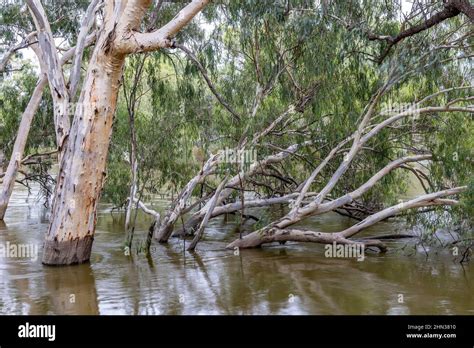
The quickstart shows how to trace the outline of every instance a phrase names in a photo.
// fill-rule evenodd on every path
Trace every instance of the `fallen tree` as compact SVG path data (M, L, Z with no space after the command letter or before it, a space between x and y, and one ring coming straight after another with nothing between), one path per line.
M434 62L426 62L426 53L406 71L398 70L396 59L392 61L386 79L371 97L360 116L354 132L335 143L333 147L325 150L325 154L314 167L313 171L290 192L264 198L253 198L233 201L232 194L240 190L251 191L258 197L262 188L268 188L275 192L275 181L269 184L255 180L256 176L264 176L270 165L288 160L302 160L294 155L303 145L310 147L318 143L317 139L308 139L305 143L295 144L276 154L270 155L252 164L249 169L240 171L226 183L225 188L209 195L206 204L186 218L183 227L186 232L191 234L197 231L202 234L204 218L208 219L253 208L282 204L289 206L289 212L277 220L229 244L227 248L244 248L257 247L267 243L293 241L297 242L338 243L360 243L353 237L362 230L382 220L397 216L405 210L441 206L454 206L459 204L458 200L445 198L459 195L467 190L467 186L449 187L436 191L430 178L429 165L439 160L416 138L412 138L413 144L402 148L404 156L391 160L363 184L341 194L333 195L333 191L347 178L347 172L354 173L354 161L359 165L366 152L374 151L371 147L379 135L392 131L399 137L410 128L405 125L410 124L414 135L422 132L423 123L419 121L451 113L473 114L472 105L462 105L473 98L454 98L436 106L424 106L429 101L457 90L471 90L473 86L457 86L440 90L411 103L409 108L384 110L383 103L394 88L405 84L418 69L429 70ZM413 172L426 193L406 202L387 207L379 206L375 209L363 204L364 196L376 187L397 169ZM310 217L332 212L342 213L355 218L354 210L363 212L360 222L348 229L334 233L301 230L289 227ZM155 226L160 226L156 231L155 237L162 243L167 242L173 231L174 223L188 212L185 208L188 197L181 204L180 209L174 211L172 224L165 220L156 222ZM289 125L292 116L285 112L273 119L268 127L255 134L250 145L254 146L269 138L281 133L273 130L279 124ZM212 92L231 114L235 109L219 95L196 56L184 47L180 47L198 67ZM258 106L271 92L271 87L268 93L256 96L249 114L255 116L258 111ZM377 247L383 251L387 249L380 240L364 239L364 245ZM457 49L456 45L444 42L443 47ZM423 32L438 23L423 27ZM258 75L258 61L254 58L255 67ZM417 35L420 29L404 37ZM292 77L295 87L301 84ZM387 50L402 40L396 40ZM467 12L458 11L451 16ZM281 176L277 182L284 181ZM440 49L436 46L433 51Z

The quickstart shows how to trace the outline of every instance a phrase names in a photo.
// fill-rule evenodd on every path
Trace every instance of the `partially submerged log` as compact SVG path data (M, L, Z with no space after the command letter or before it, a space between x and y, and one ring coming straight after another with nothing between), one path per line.
M405 210L415 208L437 205L452 205L457 204L457 201L449 199L442 199L441 197L453 195L465 191L467 187L463 186L418 197L409 201L400 203L394 206L389 207L377 213L370 216L357 224L337 233L329 233L308 231L285 228L296 222L289 219L281 219L279 222L249 234L241 239L236 240L227 246L228 249L241 248L250 248L257 247L267 243L286 241L328 243L336 242L337 243L357 243L348 239L364 229L388 217L396 215ZM379 240L367 239L363 244L377 247L382 251L387 249Z

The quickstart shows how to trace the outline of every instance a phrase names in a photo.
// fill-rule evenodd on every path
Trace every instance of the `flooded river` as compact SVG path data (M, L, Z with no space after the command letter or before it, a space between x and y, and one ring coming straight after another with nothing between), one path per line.
M122 248L124 237L122 213L111 212L108 205L102 204L90 264L59 268L42 266L41 261L41 249L37 260L28 259L0 258L0 314L470 314L474 314L474 291L472 262L462 267L446 252L431 251L428 255L406 240L389 243L390 251L386 254L366 253L365 260L325 258L323 245L288 243L284 245L274 245L255 250L242 250L238 256L223 247L237 237L235 218L213 220L205 232L205 239L198 245L196 254L184 252L183 240L174 238L168 245L153 244L151 258L140 255L125 256ZM14 192L4 223L0 227L0 243L33 244L41 246L44 233L48 226L46 209L32 196L20 188ZM316 230L329 232L342 230L354 222L335 213L305 221L304 226ZM409 232L396 222L381 222L365 233L377 234ZM149 217L138 214L136 242L144 237L150 223ZM166 206L167 202L157 200L153 208L160 210ZM265 215L272 212L261 210L253 214Z

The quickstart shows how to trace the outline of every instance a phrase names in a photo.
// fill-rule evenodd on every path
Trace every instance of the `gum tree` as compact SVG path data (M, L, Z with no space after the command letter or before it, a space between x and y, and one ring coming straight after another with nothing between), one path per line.
M4 219L15 181L20 168L28 159L31 165L31 157L41 158L43 154L32 154L25 158L24 153L27 146L27 141L34 119L34 115L38 112L43 96L43 91L48 84L48 69L42 59L42 54L38 42L38 32L34 30L34 25L28 22L25 8L12 2L3 8L3 19L1 29L4 40L3 44L8 46L0 61L0 71L6 80L13 71L22 69L14 60L16 54L27 48L31 48L36 56L39 67L39 75L36 85L22 114L6 171L2 174L3 180L0 192L0 220ZM65 51L57 63L62 66L74 57L74 69L78 70L81 66L81 59L84 48L92 44L95 38L93 35L86 37L87 32L92 23L93 16L91 12L96 9L97 1L94 1L85 12L84 21L78 23L74 17L70 18L63 13L64 9L59 10L50 3L46 8L48 12L58 17L53 24L54 30L64 37L68 39L76 33L79 24L79 35L77 41L79 48L73 47ZM54 119L57 144L62 141L62 129L69 126L69 119L58 114ZM77 8L71 11L81 13L84 4L78 3ZM16 44L16 36L24 38ZM77 77L78 73L71 74L71 78ZM14 115L7 115L4 117L14 117ZM37 176L41 181L42 174ZM30 143L38 144L38 142L30 141ZM54 151L48 153L53 156ZM73 85L78 84L72 80ZM39 141L43 142L44 138Z
M121 84L123 64L127 55L157 50L171 46L173 37L207 4L207 0L196 0L187 5L169 22L157 30L145 33L140 32L140 27L152 1L134 1L104 2L103 21L97 35L97 42L89 62L78 102L81 107L76 110L70 129L63 123L59 130L61 140L58 145L62 152L52 210L52 220L45 238L43 263L51 265L65 265L89 261L95 231L97 206L106 174L105 170L108 148L119 89ZM35 23L37 31L42 34L39 40L43 60L47 66L48 78L57 112L56 119L61 119L64 112L62 105L71 99L70 91L66 87L49 26L45 13L40 2L31 0L27 2Z
M451 225L467 219L472 200L472 164L468 145L472 143L472 62L472 7L467 0L451 0L443 2L417 1L409 12L402 11L399 1L322 1L244 1L217 2L205 12L211 25L190 35L184 28L208 1L193 1L170 20L177 11L175 2L158 1L149 9L151 1L91 2L84 10L97 16L85 16L78 33L68 81L53 41L53 32L39 1L27 1L36 26L39 53L55 107L55 128L60 160L51 224L46 237L43 263L60 265L88 261L94 236L97 207L105 181L105 197L127 208L126 229L133 232L132 208L141 209L155 220L147 236L146 247L150 246L153 236L163 244L174 234L194 234L191 251L205 235L206 223L219 216L236 215L240 221L257 220L252 232L235 240L228 248L256 247L273 242L363 243L386 250L380 239L357 240L357 234L377 222L414 211L416 216L444 216ZM334 212L358 220L353 226L336 233L306 230L297 225L314 216ZM181 187L164 215L145 205L143 192L152 193ZM408 173L420 184L424 192L403 202L397 202L408 181ZM227 163L224 154L230 150L238 156L257 150L258 158L253 164ZM252 215L254 208L282 206L274 222ZM70 128L64 106L76 101L82 108L76 110ZM81 53L90 40L97 43L87 64ZM80 74L82 59L87 73ZM181 31L179 43L172 38ZM112 137L112 151L107 150ZM399 107L408 102L409 108Z
M380 240L368 239L362 241L355 239L356 234L379 221L405 214L409 209L421 214L439 207L456 216L456 207L466 206L461 197L468 197L472 187L468 173L473 170L467 155L455 164L440 153L441 143L429 136L436 133L446 140L446 129L443 124L454 120L467 139L473 139L469 117L474 111L470 104L472 89L469 77L472 35L472 7L467 1L448 1L431 7L424 3L416 4L401 22L400 11L395 2L388 4L375 3L369 10L352 1L351 6L337 2L313 8L298 2L288 2L288 6L260 7L256 4L225 9L226 20L236 20L237 33L227 36L232 43L225 46L233 60L241 62L238 74L225 73L235 78L231 93L217 100L232 117L237 114L246 126L236 130L238 142L223 143L241 153L258 146L260 159L245 170L234 168L235 175L226 181L224 188L209 191L202 208L192 211L190 197L206 178L224 179L219 175L215 176L219 163L219 148L215 149L198 173L185 186L166 214L153 224L154 234L159 242L166 243L174 231L174 225L185 217L185 232L202 236L202 222L221 215L239 212L251 208L282 204L289 205L289 210L278 219L229 244L229 248L257 247L267 243L292 241L330 243L362 243L375 246L382 250L386 248ZM353 226L336 234L305 230L294 226L310 217L335 211L360 221ZM412 173L426 192L417 197L395 204L407 179L406 172ZM184 47L184 51L201 73L206 83L210 83L202 64ZM457 151L465 154L469 141L464 144L458 139L452 139L451 154ZM237 199L236 194L240 190L254 193L253 198ZM211 93L227 88L225 83L217 88L209 86ZM283 52L289 52L286 58L276 65ZM309 159L312 169L301 165ZM409 102L410 108L396 107ZM255 92L253 97L249 95L253 85ZM311 85L318 86L311 94ZM320 79L307 81L316 75Z

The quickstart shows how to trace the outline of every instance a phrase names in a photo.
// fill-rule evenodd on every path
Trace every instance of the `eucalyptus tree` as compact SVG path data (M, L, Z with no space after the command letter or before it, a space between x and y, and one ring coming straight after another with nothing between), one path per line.
M276 221L230 244L229 248L255 247L270 242L299 241L329 243L361 243L385 250L385 246L378 240L367 239L360 241L349 239L359 232L381 220L398 215L409 209L443 206L460 206L463 202L449 197L456 196L468 191L469 177L472 172L472 164L467 156L455 164L445 157L458 156L458 151L469 152L469 145L472 138L472 125L466 116L474 112L469 102L472 98L472 77L469 62L461 62L473 53L468 42L472 42L472 6L465 2L447 2L440 8L431 8L428 19L419 14L427 8L420 8L415 5L401 25L400 33L394 35L376 34L364 24L354 24L358 13L353 9L348 18L344 19L344 13L328 13L332 18L340 22L350 31L359 31L358 35L372 41L387 41L380 53L366 44L363 54L371 56L378 65L376 70L370 69L375 75L374 83L370 89L374 91L363 109L359 113L352 132L331 149L301 186L297 198L291 201L289 212ZM393 187L394 183L385 184L387 175L399 168L407 169L415 173L427 192L409 200L387 206L383 205L373 212L369 213L356 224L338 233L327 233L289 227L308 217L334 211L356 202L374 188ZM444 122L450 122L460 125L456 119L462 119L464 127L454 128L466 134L466 138L457 139L449 154L439 152L439 147L448 145L434 140L431 132L441 133L441 139L446 140ZM466 15L448 24L439 26L424 37L411 37L461 13ZM384 156L371 155L377 166L368 166L366 151L370 151ZM415 167L410 167L408 163L418 163L427 167L427 172ZM403 39L405 40L390 58L389 51ZM359 174L361 170L368 173L385 162L386 164L368 176ZM314 197L308 198L311 187L316 187ZM410 102L409 107L400 107L400 102ZM372 24L370 13L366 23ZM357 47L358 41L356 37L352 44ZM334 168L326 168L333 162ZM327 169L326 177L320 177ZM458 97L450 96L457 91ZM453 208L450 215L457 214ZM455 220L449 218L450 223L454 224ZM315 182L319 177L321 182Z
M472 6L467 0L417 1L408 12L399 1L216 1L202 13L207 26L189 23L209 2L195 0L183 7L177 2L151 1L139 0L79 3L83 16L76 29L59 35L70 37L71 49L60 58L54 40L57 30L49 12L36 0L27 1L35 27L26 22L23 37L33 40L42 68L41 82L49 87L54 108L55 132L60 164L50 226L46 236L43 263L59 265L88 261L95 232L99 197L127 206L127 231L133 229L132 208L140 208L155 219L147 238L147 249L154 235L161 244L167 242L180 221L184 230L195 235L189 249L194 249L205 233L207 221L225 214L239 214L241 220L254 217L250 214L255 207L286 205L278 219L255 223L255 231L232 242L228 248L256 247L266 243L287 241L361 243L386 250L381 240L356 240L357 233L379 221L415 210L425 223L440 215L447 224L471 224L473 195L472 164L473 122L465 115L472 115ZM334 211L360 221L346 230L331 234L294 227L309 217ZM163 215L145 204L147 196L165 189L180 192ZM404 202L397 202L408 182L408 173L417 179L425 193ZM79 105L70 124L67 106L77 100ZM254 163L242 163L241 157L257 152ZM63 70L62 63L71 58L71 70ZM95 42L90 53L85 47ZM15 43L10 52L23 45Z
M220 143L221 149L231 145L237 155L258 146L260 159L245 170L234 168L235 175L227 180L223 189L210 191L203 207L192 213L185 223L187 232L202 231L202 220L250 208L286 203L290 210L279 219L230 244L229 248L255 247L266 243L291 241L352 243L359 242L349 238L378 221L402 214L409 209L426 213L426 207L449 207L447 221L454 224L470 218L466 212L472 199L472 163L469 156L472 139L472 124L466 116L473 113L472 101L472 7L467 1L448 1L444 3L416 3L409 13L403 13L398 2L374 2L369 6L356 2L335 2L318 5L292 1L270 7L267 3L232 3L222 9L223 22L234 30L223 35L225 44L215 44L213 60L228 54L230 63L221 69L222 82L213 87L203 64L185 48L181 48L195 64L226 113L243 121L228 129L230 141ZM218 182L224 178L216 174L223 159L217 147L198 173L190 180L166 214L153 225L155 237L161 242L167 242L177 221L191 210L189 200L198 185L211 176ZM333 211L356 218L361 221L346 230L332 234L289 227L310 217ZM406 185L407 177L400 169L414 174L426 192L408 201L394 204ZM247 200L235 200L235 194L242 188L257 195ZM385 246L377 239L363 242L385 250ZM453 122L458 128L444 127L445 122ZM452 136L454 132L463 132L462 138Z
M174 18L157 30L146 33L140 32L141 24L152 1L140 1L104 2L102 22L97 34L97 41L89 62L79 98L81 108L76 110L70 127L63 107L75 97L66 86L47 16L40 2L32 0L27 3L35 23L43 61L47 67L48 82L52 91L58 137L58 147L61 151L60 164L52 210L52 220L45 238L43 263L57 265L80 263L89 260L95 230L97 206L106 174L105 170L108 148L119 89L121 84L123 64L127 55L152 51L171 46L173 38L209 1L193 1L182 9ZM85 22L78 35L85 41L89 25ZM94 9L97 5L93 2L88 6ZM73 69L73 74L81 69Z
M0 62L0 71L4 82L8 81L16 70L22 70L30 65L24 61L19 63L14 59L16 55L26 48L32 48L38 59L39 75L35 87L29 96L29 102L23 109L20 122L17 129L13 148L8 153L11 157L3 177L2 188L0 192L0 219L3 220L18 172L25 162L23 158L34 116L40 107L44 89L48 85L47 68L41 58L41 52L38 46L37 33L27 15L26 7L22 4L7 1L2 9L2 20L0 27L2 34L2 46L7 47ZM73 36L77 29L76 15L82 13L84 6L84 2L78 2L74 8L58 8L57 4L48 2L45 8L50 15L54 15L53 30L65 40L69 40ZM75 49L71 48L61 57L60 64L64 64L73 57ZM16 113L9 112L3 116L7 119L17 117ZM43 135L39 140L41 145L48 138ZM36 131L40 129L44 130L49 127L37 127ZM91 44L92 38L88 38L87 44ZM39 144L30 140L30 144ZM81 66L77 62L76 69Z

